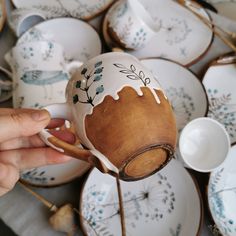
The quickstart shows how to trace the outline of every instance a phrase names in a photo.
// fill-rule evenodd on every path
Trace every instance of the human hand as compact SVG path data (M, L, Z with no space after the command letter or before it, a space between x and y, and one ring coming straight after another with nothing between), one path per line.
M37 135L37 133L47 126L52 128L58 126L58 121L50 122L50 114L45 110L21 109L16 109L0 108L0 197L12 189L19 178L21 169L22 170L52 164L62 163L72 159L46 146ZM58 135L70 142L73 142L72 137L67 137L62 133Z

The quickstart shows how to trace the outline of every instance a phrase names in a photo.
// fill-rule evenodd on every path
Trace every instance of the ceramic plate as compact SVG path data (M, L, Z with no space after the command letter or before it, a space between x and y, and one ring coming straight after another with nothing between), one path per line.
M58 18L43 22L37 25L30 29L26 32L18 39L17 44L35 41L48 40L55 41L63 46L67 59L70 60L74 59L75 60L85 61L98 55L101 53L101 41L97 33L90 25L83 21L71 18Z
M207 2L211 4L217 9L218 13L219 14L223 16L227 17L233 20L236 20L236 0L207 0Z
M208 201L211 214L217 226L221 233L225 236L236 236L236 145L232 146L227 158L223 165L219 168L211 173L208 186Z
M203 79L203 83L206 89L209 101L209 107L208 116L215 119L224 125L230 136L231 142L232 143L236 142L236 60L234 61L235 58L231 60L230 57L224 57L226 58L218 59L216 63L212 63L206 72Z
M95 30L91 26L84 22L76 19L68 18L57 18L59 19L54 19L43 22L35 26L26 32L18 39L17 44L25 43L34 41L47 40L51 40L61 44L64 48L66 55L67 60L76 60L85 61L101 53L101 42L99 37ZM30 184L37 186L53 186L63 184L68 182L77 177L79 177L85 173L91 166L86 163L79 160L73 160L70 162L58 165L53 165L44 167L36 168L32 170L28 170L21 173L21 179L25 181Z
M196 118L205 116L207 113L208 105L207 96L204 88L202 84L198 79L191 71L180 65L174 62L162 59L145 59L141 60L144 65L152 71L158 81L165 92L171 104L176 117L177 127L179 131L184 127L187 123Z
M210 29L188 10L176 2L169 0L164 1L160 0L140 0L153 18L156 21L161 24L161 29L145 47L139 50L128 52L141 59L153 57L161 57L176 61L184 65L189 65L194 63L208 50L214 37ZM115 3L108 11L103 22L103 32L104 38L109 47L115 47L107 31L107 17L109 13L115 5ZM208 15L203 8L199 8L198 12L209 19Z
M55 0L49 0L51 1L45 0L12 0L13 4L18 8L33 8L44 11L46 14L48 18L50 18L68 16L81 19L86 20L90 19L99 14L103 11L107 9L114 0L68 0L59 0L61 1Z
M164 169L152 176L142 180L133 182L125 182L121 181L121 185L124 207L127 235L144 236L142 235L154 236L158 235L173 236L184 236L189 235L194 236L199 234L202 218L201 202L198 191L193 180L185 169L176 161L172 160ZM93 236L97 235L102 236L117 236L121 235L120 219L116 183L115 178L100 172L96 169L93 169L87 179L81 193L80 208L80 212L83 217L80 218L82 228L86 235Z

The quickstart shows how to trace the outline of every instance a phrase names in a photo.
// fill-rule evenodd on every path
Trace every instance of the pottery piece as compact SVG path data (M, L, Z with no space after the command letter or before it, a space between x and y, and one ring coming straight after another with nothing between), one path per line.
M45 20L46 18L43 11L31 9L13 9L11 13L9 19L8 17L8 22L10 27L16 35L18 37L20 36L29 29L35 25Z
M213 33L209 28L188 10L174 1L170 0L140 0L144 7L148 11L155 22L161 25L159 32L155 35L145 47L139 50L129 51L129 53L140 59L160 57L172 60L178 62L183 65L188 66L195 63L208 51L213 39ZM103 22L103 35L106 43L110 48L119 47L108 33L108 15L119 2L116 2L108 11ZM210 20L208 13L202 8L194 9L200 14ZM127 30L127 35L129 32L129 27Z
M169 236L184 236L188 235L195 236L200 235L201 224L203 215L201 199L197 187L189 174L174 158L168 165L159 172L143 180L132 182L125 182L121 181L121 186L125 216L126 230L127 235L144 236L142 235L154 236L158 235ZM93 236L97 235L101 236L110 235L117 236L121 235L120 217L116 183L115 178L103 174L93 168L87 179L81 192L80 201L80 222L85 235Z
M200 172L210 172L214 170L224 163L227 157L228 152L230 148L230 139L228 134L223 125L213 119L206 117L202 117L193 120L186 125L182 131L180 135L179 144L179 149L181 156L188 167Z
M175 115L178 131L181 131L187 123L196 118L202 117L206 116L208 109L208 102L206 92L203 85L197 77L189 70L183 66L172 61L160 58L154 58L150 59L146 59L140 60L154 75L164 90L166 95L170 102L172 106Z
M115 0L88 0L90 1L84 0L59 0L61 1L53 0L48 1L46 0L30 0L32 1L24 0L12 0L12 1L16 8L31 8L44 11L48 19L52 18L65 17L69 17L78 18L84 20L88 20L93 18L107 9L114 1Z
M235 215L236 209L236 177L235 179L236 171L236 145L233 145L230 150L227 159L222 166L211 173L208 185L208 192L207 190L209 208L213 219L217 227L222 235L227 236L234 236L236 233L236 213Z
M154 21L150 15L139 1L133 0L124 0L115 5L109 13L107 17L108 23L108 30L112 38L120 45L125 48L135 50L142 48L153 38L160 29L160 24Z
M46 143L60 151L64 152L75 157L89 162L105 172L116 174L122 179L129 181L140 179L152 174L160 169L168 163L172 156L175 148L176 140L176 126L174 116L171 107L160 86L151 73L141 64L139 60L129 54L112 52L100 55L88 61L76 71L68 84L66 93L67 103L51 105L46 108L54 118L61 118L72 121L75 125L76 132L81 142L87 149L79 149L60 140L45 131L41 131L41 136Z
M235 91L236 85L236 56L227 55L222 57L211 63L203 78L203 84L205 87L208 96L209 102L209 110L207 116L212 118L218 121L223 125L224 125L229 134L232 143L236 142L236 89Z

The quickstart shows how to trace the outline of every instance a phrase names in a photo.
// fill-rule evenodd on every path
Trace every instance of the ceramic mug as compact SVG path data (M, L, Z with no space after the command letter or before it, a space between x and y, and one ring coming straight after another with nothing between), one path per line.
M46 18L45 12L41 11L42 10L32 9L20 8L18 9L14 9L11 14L8 20L8 22L10 27L16 35L18 37L20 37L22 34L35 25L45 20Z
M174 153L176 142L176 125L174 115L170 104L160 87L159 84L150 71L143 66L139 60L129 54L116 52L102 54L90 60L84 64L74 73L67 86L66 93L67 103L55 104L46 107L52 118L62 118L73 122L78 137L84 149L63 142L44 130L40 134L44 142L58 150L72 156L91 163L103 171L118 175L122 180L131 181L146 177L159 170L168 163Z
M110 35L113 39L115 41L120 45L125 48L135 50L139 49L145 46L156 34L160 29L160 23L155 22L140 2L136 0L125 0L116 5L109 13L107 18L108 22L108 31Z
M65 99L64 92L71 73L74 69L81 66L83 62L75 61L71 61L69 62L65 60L63 47L61 45L51 41L43 41L39 42L33 42L17 45L8 52L4 57L11 67L13 75L13 85L14 89L13 94L13 107L17 108L20 107L34 108L41 107L53 102L63 102Z
M186 125L182 131L180 135L179 142L179 150L182 158L188 167L200 172L210 172L219 167L225 160L229 151L230 147L230 139L225 127L215 120L211 118L206 117L202 117L193 120Z

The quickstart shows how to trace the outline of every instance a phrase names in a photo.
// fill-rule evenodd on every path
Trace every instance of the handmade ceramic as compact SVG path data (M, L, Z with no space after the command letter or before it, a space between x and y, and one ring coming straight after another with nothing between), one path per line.
M12 10L12 11L9 18L8 17L8 22L10 27L16 35L18 37L20 36L26 31L35 25L45 20L46 18L43 11L39 10L31 9L23 9L19 8L21 9L16 9Z
M89 162L103 171L115 174L119 174L119 178L129 181L146 177L151 174L160 169L169 161L174 152L176 140L176 129L174 116L171 107L160 86L151 73L141 64L139 60L129 54L114 52L100 55L88 61L77 70L68 84L66 93L67 103L51 105L46 108L54 118L62 118L72 121L75 125L76 132L83 145L88 149L79 149L60 140L45 131L41 132L41 136L47 144L70 155Z
M85 20L88 20L94 17L104 11L111 5L114 0L69 0L71 1L65 0L49 0L51 1L43 0L30 0L32 1L24 0L12 0L13 4L18 8L31 8L44 11L47 17L47 18L70 17L77 18Z
M233 20L236 20L236 13L235 15L236 9L236 0L207 0L207 2L211 4L217 9L218 13L219 14Z
M162 25L159 31L144 48L138 50L130 51L128 52L140 59L155 57L160 57L176 61L184 65L188 65L193 64L201 58L211 45L213 38L213 34L209 28L197 18L188 10L174 1L170 0L140 0L140 1L156 23ZM111 48L119 46L113 41L108 32L108 16L114 7L116 7L117 1L108 11L103 22L103 35L107 45ZM210 20L209 16L203 8L195 9L200 14Z
M59 18L46 21L36 25L25 33L18 39L17 44L22 44L30 42L47 41L53 41L59 44L61 44L65 52L65 56L68 61L73 60L86 61L91 58L100 54L101 52L101 41L99 36L95 30L88 24L82 21L76 19L70 18Z
M121 187L123 200L126 228L127 235L144 236L142 235L154 236L158 235L169 236L184 236L189 235L194 236L199 235L201 226L202 216L201 200L196 186L193 180L186 170L175 160L172 160L164 169L150 177L136 182L125 182L121 181ZM93 236L97 235L102 236L108 235L117 236L121 235L120 217L119 210L118 197L115 178L103 174L93 168L87 179L81 192L80 201L80 222L85 235Z
M236 161L235 157L236 153L236 145L234 144L231 148L228 155L227 159L221 167L211 173L208 185L208 201L209 207L212 217L214 220L216 225L220 231L224 236L234 236L236 233L236 214L235 216L236 208L236 177L235 179L236 171Z
M13 107L17 108L22 107L28 108L41 107L49 104L52 102L63 102L65 99L64 91L65 92L66 85L70 77L70 72L77 67L78 68L82 63L78 61L73 61L69 62L64 59L64 51L61 45L50 41L43 41L41 42L33 42L17 45L12 48L10 52L6 54L5 58L11 67L13 74L13 84L14 88L13 97Z
M211 64L205 74L203 79L203 83L206 89L209 101L209 107L208 116L215 119L224 125L230 136L231 142L232 143L236 142L236 89L235 91L236 85L236 56L225 56L212 63Z
M193 120L186 125L182 131L180 135L179 144L179 149L182 157L187 166L197 171L202 172L210 172L215 169L219 167L225 160L227 156L228 152L230 148L230 139L228 134L223 125L213 119L206 117L202 117Z
M160 29L160 23L154 21L150 15L139 1L135 0L123 0L116 4L109 13L107 17L108 25L108 30L112 38L119 44L124 48L136 50L144 47L156 34Z
M206 93L204 87L200 81L192 72L181 65L171 61L159 58L155 58L151 59L145 59L140 61L149 69L150 69L161 85L165 92L172 106L175 116L178 130L181 131L187 123L196 118L205 116L207 114L208 106L208 102Z
M12 74L5 69L1 67L0 68L0 103L5 101L11 98L12 94Z

